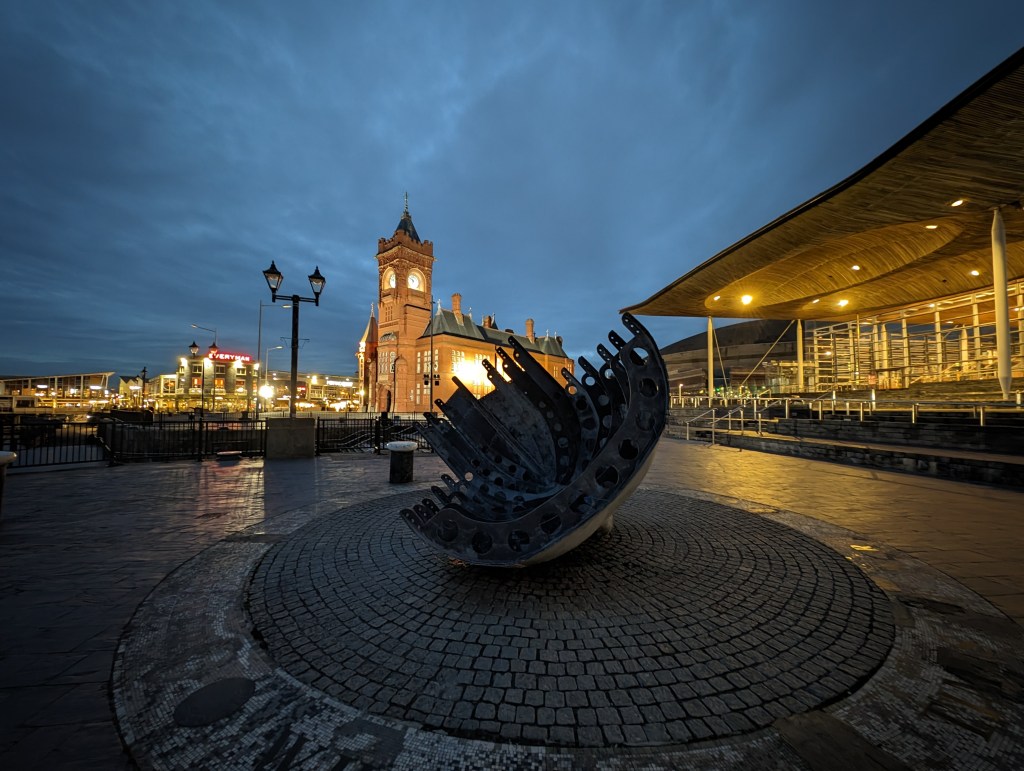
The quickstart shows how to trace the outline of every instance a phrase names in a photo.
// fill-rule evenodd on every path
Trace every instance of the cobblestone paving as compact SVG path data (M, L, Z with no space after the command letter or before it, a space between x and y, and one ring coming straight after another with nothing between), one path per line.
M330 529L326 520L301 530L302 514L231 536L175 571L140 607L121 642L114 674L114 699L124 739L142 766L164 769L191 767L237 768L556 769L807 769L823 771L841 768L999 769L1024 767L1024 707L1019 698L1024 672L1020 667L1021 630L976 595L905 553L874 544L843 528L772 507L654 486L638 491L641 499L681 502L686 507L742 510L806 535L842 556L888 593L893 614L895 645L880 667L858 690L825 706L777 719L771 726L730 737L660 744L633 733L614 746L582 747L530 744L525 738L488 741L456 736L445 729L371 712L327 694L334 676L312 686L283 670L253 634L252 617L242 608L244 595L254 596L252 577L274 561L266 555L293 542L310 544L309 534ZM240 678L252 680L254 694L235 714L208 726L186 727L175 723L174 710L204 687ZM361 505L326 516L341 523L356 517ZM410 534L399 530L396 554L408 554ZM405 598L396 594L387 604L400 607ZM483 592L475 603L493 602ZM626 527L624 510L616 527ZM297 599L284 616L301 606Z
M821 706L852 690L880 665L892 642L892 616L887 598L850 562L796 531L730 507L664 493L641 492L624 505L613 533L594 539L558 561L524 570L476 569L439 557L392 515L406 503L392 498L341 512L272 548L257 570L248 596L257 631L276 662L298 679L358 709L466 737L566 746L681 743L748 732L787 716Z

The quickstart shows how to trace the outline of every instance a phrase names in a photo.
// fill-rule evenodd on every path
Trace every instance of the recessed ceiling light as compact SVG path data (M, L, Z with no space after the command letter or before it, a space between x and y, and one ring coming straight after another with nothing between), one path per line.
M963 205L967 200L963 198L960 198L953 201L949 204L952 207L958 207Z
M925 226L926 229L933 230L938 228L938 225L932 224L930 224Z
M931 303L927 306L930 308L936 308L935 303Z
M719 300L721 296L720 295L716 295L713 297L713 301L717 301Z
M839 308L840 307L844 307L848 304L848 300L844 299L842 299L838 301Z
M746 294L741 297L741 303L744 305L749 305L752 301L752 295Z
M817 298L812 301L812 304L816 304L820 302L820 298Z
M980 274L980 272L979 271L975 269L970 271L970 275L975 276L979 276Z
M855 271L859 271L861 269L860 265L856 264L855 264L851 266L851 269Z

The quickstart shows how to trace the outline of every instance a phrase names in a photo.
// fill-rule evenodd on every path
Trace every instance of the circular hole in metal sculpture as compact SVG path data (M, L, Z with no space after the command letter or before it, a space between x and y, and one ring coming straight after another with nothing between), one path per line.
M658 385L655 380L648 378L643 378L640 380L639 389L641 394L647 397L652 397L658 394Z
M547 513L542 519L540 523L540 528L545 534L550 535L556 533L561 526L561 519L557 514L551 513Z
M567 437L562 436L558 438L557 443L559 448L566 449L569 445L569 441Z
M640 347L636 347L630 351L629 356L633 363L637 365L646 365L648 358L648 352L644 349Z
M588 410L589 406L588 401L583 397L581 396L575 400L576 409L581 412Z
M529 534L527 532L520 530L516 530L509 533L508 544L510 549L517 552L529 544L530 540Z
M582 383L587 386L593 386L596 384L596 380L589 374L584 376Z
M490 551L493 545L493 540L490 535L482 531L477 531L473 537L471 544L473 549L477 554L482 555Z
M449 543L455 540L458 535L458 527L453 520L448 519L442 522L439 529L439 537L444 541Z
M606 394L602 394L598 396L597 402L601 406L607 406L610 402L609 398Z
M596 481L602 486L606 488L610 488L617 484L619 476L618 470L611 466L607 466L599 470L595 476Z
M466 472L464 475L464 481L469 482L473 481L474 477L474 476L472 472Z
M604 378L609 380L614 379L614 372L610 367L606 367L601 370L601 374L602 374Z
M577 389L575 385L569 385L567 388L567 392L571 395L575 395L577 393Z
M639 454L639 448L632 440L626 439L621 442L618 449L620 457L621 457L627 460L634 460Z

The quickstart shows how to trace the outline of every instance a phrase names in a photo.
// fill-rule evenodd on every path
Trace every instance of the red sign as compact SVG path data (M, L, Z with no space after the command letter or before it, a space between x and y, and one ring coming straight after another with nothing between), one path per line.
M236 360L244 362L251 362L252 360L250 355L237 353L217 352L216 354L212 353L207 354L209 359L216 360L228 360L232 361Z

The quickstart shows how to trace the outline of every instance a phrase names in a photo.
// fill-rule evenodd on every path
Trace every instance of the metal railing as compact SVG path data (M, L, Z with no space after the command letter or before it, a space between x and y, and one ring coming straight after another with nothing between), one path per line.
M195 415L173 417L144 422L128 422L104 417L93 423L67 422L60 416L0 415L0 450L14 451L18 457L9 469L92 463L119 464L144 461L200 460L228 453L249 457L265 456L268 419L248 420L221 417L199 421ZM391 415L387 417L363 413L316 415L316 454L332 452L379 452L392 440L412 440L421 449L431 449L415 427L425 420L422 415Z
M700 429L706 431L710 430L710 441L713 446L716 440L715 432L717 424L722 421L727 421L727 430L734 431L734 420L738 422L740 431L745 431L744 407L740 406L728 411L723 415L719 416L714 408L690 419L685 422L686 431L685 438L690 441L690 431L692 426L695 432ZM733 417L738 413L738 418ZM702 420L704 425L699 425ZM758 431L760 432L760 422Z

